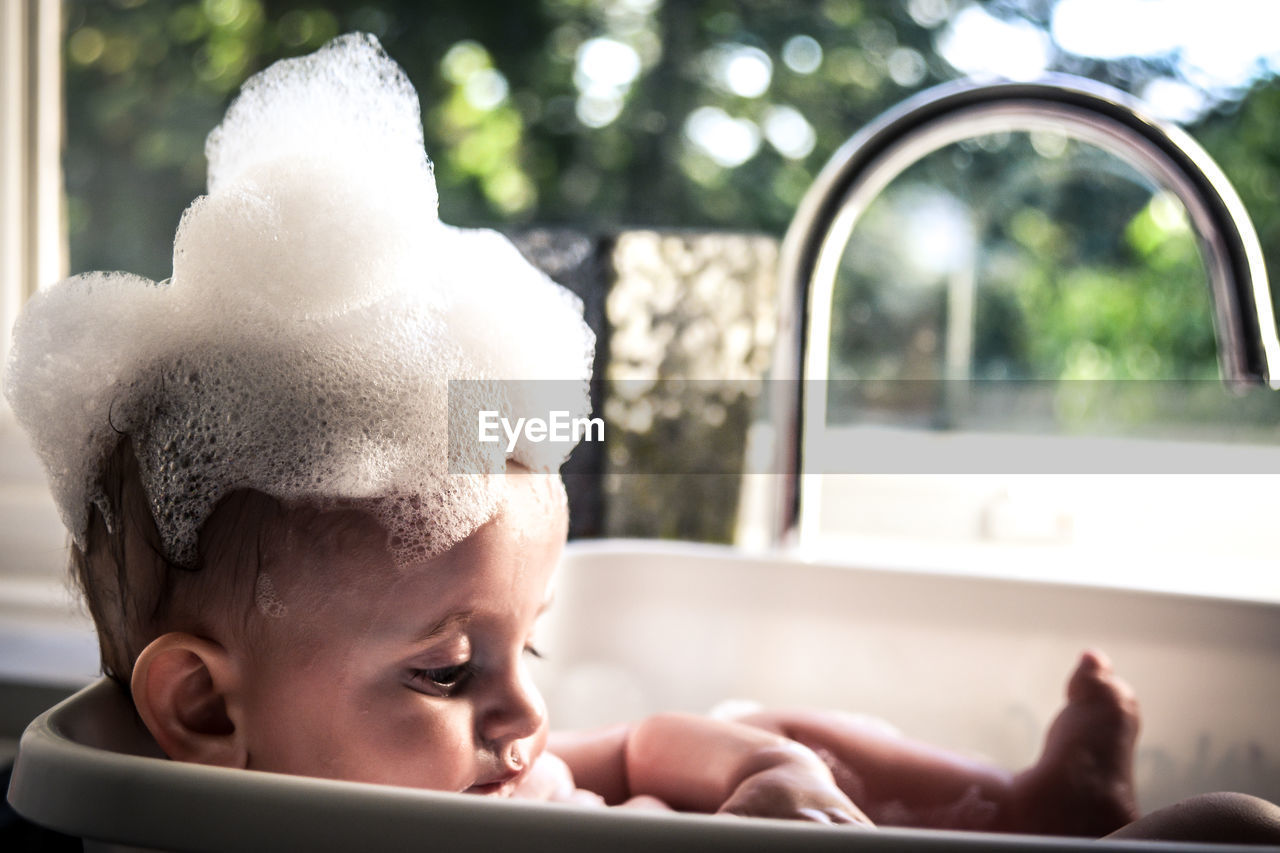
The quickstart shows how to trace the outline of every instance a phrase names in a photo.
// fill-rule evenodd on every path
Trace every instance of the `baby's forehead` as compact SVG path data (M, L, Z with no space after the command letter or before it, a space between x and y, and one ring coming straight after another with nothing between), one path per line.
M366 550L382 549L386 547L387 530L373 514L355 506L343 505L324 506L312 503L291 507L286 514L286 522L279 534L292 544L323 555L343 554Z
M508 462L504 481L505 489L500 511L554 513L566 508L567 498L564 483L558 472L533 471L515 462Z
M483 532L487 536L495 533L524 542L546 539L549 545L564 541L567 518L567 495L558 473L533 472L512 462L505 476L497 476L499 497L492 518L446 550L407 565L395 559L395 531L388 528L377 509L354 501L303 504L287 510L284 523L274 536L282 558L297 567L315 570L328 581L336 582L430 570L433 564L477 559L473 540ZM432 524L431 516L421 516L415 523Z
M356 589L392 575L395 566L389 548L389 535L385 526L371 513L352 507L323 507L313 503L305 503L287 508L280 523L263 532L265 548L259 571L275 586L290 589L295 595L307 590L316 602L342 589Z

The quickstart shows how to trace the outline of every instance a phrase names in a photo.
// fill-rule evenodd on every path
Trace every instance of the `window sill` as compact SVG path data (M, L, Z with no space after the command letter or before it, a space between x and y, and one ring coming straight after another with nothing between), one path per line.
M801 559L884 570L985 577L1277 604L1280 600L1280 576L1276 575L1274 559L1240 556L1225 557L1206 552L1169 550L1146 547L1144 542L1122 545L1021 542L937 541L868 535L839 535L826 533L792 552Z

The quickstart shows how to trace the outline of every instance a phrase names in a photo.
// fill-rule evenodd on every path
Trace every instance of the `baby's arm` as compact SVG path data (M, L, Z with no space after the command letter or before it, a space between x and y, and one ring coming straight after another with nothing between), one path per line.
M636 796L654 797L679 810L800 819L839 823L870 823L863 814L838 788L827 766L809 749L786 738L748 726L684 714L662 714L628 727L617 727L597 732L555 734L549 742L549 749L569 764L578 785L600 794L608 804L621 804Z
M840 788L881 825L993 830L1005 828L1013 796L1014 774L995 766L910 739L869 718L844 712L803 709L785 709L759 712L739 718L739 722L795 740L817 751L832 769Z

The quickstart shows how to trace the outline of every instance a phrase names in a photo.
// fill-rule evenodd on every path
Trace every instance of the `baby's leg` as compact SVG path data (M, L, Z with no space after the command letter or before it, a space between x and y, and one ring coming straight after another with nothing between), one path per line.
M1232 844L1280 844L1280 806L1251 796L1235 793L1214 793L1193 797L1147 815L1110 834L1109 838L1189 841Z
M1136 704L1128 687L1113 675L1106 660L1096 653L1085 653L1068 683L1067 703L1050 728L1040 760L1032 767L1018 775L896 735L858 717L837 712L805 711L766 712L742 717L742 721L783 734L814 749L831 765L838 784L877 824L940 828L1099 836L1121 827L1135 817L1131 769L1138 722Z
M1139 727L1138 706L1131 687L1116 677L1107 658L1096 652L1085 652L1067 684L1067 703L1050 727L1038 762L1015 777L1011 830L1028 832L1097 837L1115 830L1137 817L1133 778L1133 755Z

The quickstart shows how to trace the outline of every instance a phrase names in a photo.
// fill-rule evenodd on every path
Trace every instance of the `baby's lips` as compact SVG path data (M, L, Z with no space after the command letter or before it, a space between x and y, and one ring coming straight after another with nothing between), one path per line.
M508 795L518 784L519 780L523 774L523 771L510 771L498 776L492 777L487 781L477 783L466 789L463 793L483 795L497 795L505 793Z
M493 794L505 791L508 795L516 788L532 766L532 762L527 762L519 751L514 751L509 756L509 760L498 761L492 770L482 771L481 780L464 790L464 793Z

